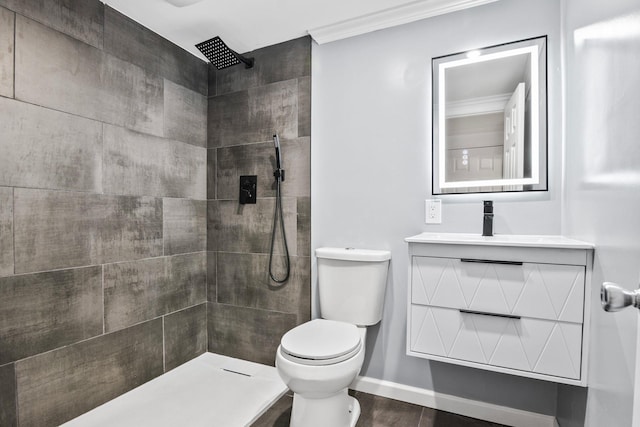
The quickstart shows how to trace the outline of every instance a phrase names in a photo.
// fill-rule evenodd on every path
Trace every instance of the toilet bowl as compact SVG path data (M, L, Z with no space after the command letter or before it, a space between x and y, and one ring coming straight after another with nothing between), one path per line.
M390 253L386 251L345 248L319 248L315 251L318 262L318 294L322 318L309 321L292 329L283 336L276 353L276 368L281 378L294 394L290 426L295 427L354 427L360 414L360 406L356 399L348 395L348 387L358 375L364 363L366 327L381 322Z
M276 355L276 366L281 377L290 390L294 392L294 402L291 418L291 427L354 427L361 410L357 400L347 395L347 389L359 373L364 361L366 328L360 328L348 323L322 319L315 319L293 329L284 335Z

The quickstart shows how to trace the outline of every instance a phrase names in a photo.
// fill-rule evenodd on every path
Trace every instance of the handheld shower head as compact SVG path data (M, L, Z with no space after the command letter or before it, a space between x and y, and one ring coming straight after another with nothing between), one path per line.
M280 143L278 134L274 134L273 137L274 146L276 155L276 169L280 170L281 168L281 162L280 147Z
M282 169L280 141L277 133L274 133L273 138L274 146L275 150L276 168L273 175L278 183L284 181L285 177L285 171Z

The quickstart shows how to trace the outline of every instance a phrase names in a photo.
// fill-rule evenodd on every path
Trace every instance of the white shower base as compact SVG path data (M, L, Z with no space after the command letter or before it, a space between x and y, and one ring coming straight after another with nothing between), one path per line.
M286 392L287 388L277 374L276 368L211 353L206 353L114 399L64 424L69 427L98 427L102 426L135 427L153 426L158 427L187 426L191 427L208 426L242 427L250 425Z

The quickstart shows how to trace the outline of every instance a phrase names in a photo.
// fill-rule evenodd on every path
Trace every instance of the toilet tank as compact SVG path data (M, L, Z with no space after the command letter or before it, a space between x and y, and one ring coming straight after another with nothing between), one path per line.
M321 317L326 319L346 322L361 326L374 325L381 320L386 287L388 267L391 256L390 251L347 248L317 248L316 252L318 271L318 288Z

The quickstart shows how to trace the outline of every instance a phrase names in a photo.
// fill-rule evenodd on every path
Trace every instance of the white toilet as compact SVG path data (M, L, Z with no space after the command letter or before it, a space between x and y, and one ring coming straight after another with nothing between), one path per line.
M318 248L316 252L318 271L318 288L320 301L321 319L312 320L296 327L283 336L276 355L276 365L279 375L294 394L290 426L295 427L354 427L361 413L358 401L347 394L347 389L359 373L364 361L366 326L375 324L381 321L390 255L389 251L346 248Z

